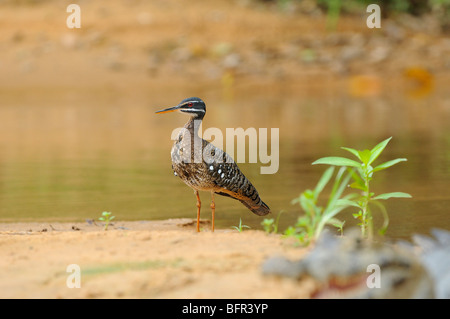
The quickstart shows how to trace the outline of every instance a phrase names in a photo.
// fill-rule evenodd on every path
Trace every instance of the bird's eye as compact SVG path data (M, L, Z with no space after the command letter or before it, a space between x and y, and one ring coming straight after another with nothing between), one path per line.
M193 105L192 101L191 103L190 101L188 104L188 107L192 107Z

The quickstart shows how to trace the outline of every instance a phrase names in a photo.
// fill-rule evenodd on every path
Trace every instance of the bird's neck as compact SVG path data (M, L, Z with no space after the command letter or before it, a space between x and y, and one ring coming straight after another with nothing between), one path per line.
M189 120L184 126L184 128L188 130L191 134L191 136L198 136L198 132L202 122L202 119L197 117L192 116Z

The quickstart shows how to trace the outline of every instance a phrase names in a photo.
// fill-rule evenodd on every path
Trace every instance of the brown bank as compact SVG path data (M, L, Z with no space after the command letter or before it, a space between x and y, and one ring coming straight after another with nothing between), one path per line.
M264 277L261 273L261 264L268 256L281 255L296 258L303 256L307 250L298 247L277 235L268 235L261 231L247 230L240 233L234 230L218 230L214 233L210 232L208 223L204 222L202 232L196 234L194 221L189 219L172 219L160 221L117 222L106 231L99 225L84 223L0 223L0 298L308 298L315 285L307 280L297 283L287 279ZM68 265L78 265L80 270L80 288L68 288L75 285L74 272L67 272Z

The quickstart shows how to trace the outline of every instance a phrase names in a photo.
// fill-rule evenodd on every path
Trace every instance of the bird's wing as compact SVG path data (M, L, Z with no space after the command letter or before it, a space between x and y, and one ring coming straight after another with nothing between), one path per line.
M253 212L258 215L264 215L270 212L269 208L261 199L256 189L241 171L232 158L227 153L211 144L207 143L204 148L203 156L210 179L215 184L215 192L220 195L231 197L240 201Z

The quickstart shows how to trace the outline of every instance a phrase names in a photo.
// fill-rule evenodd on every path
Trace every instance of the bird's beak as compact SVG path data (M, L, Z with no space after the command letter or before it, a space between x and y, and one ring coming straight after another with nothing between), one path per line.
M178 105L177 106L168 108L161 110L160 110L154 113L160 114L172 112L177 110L181 107Z

